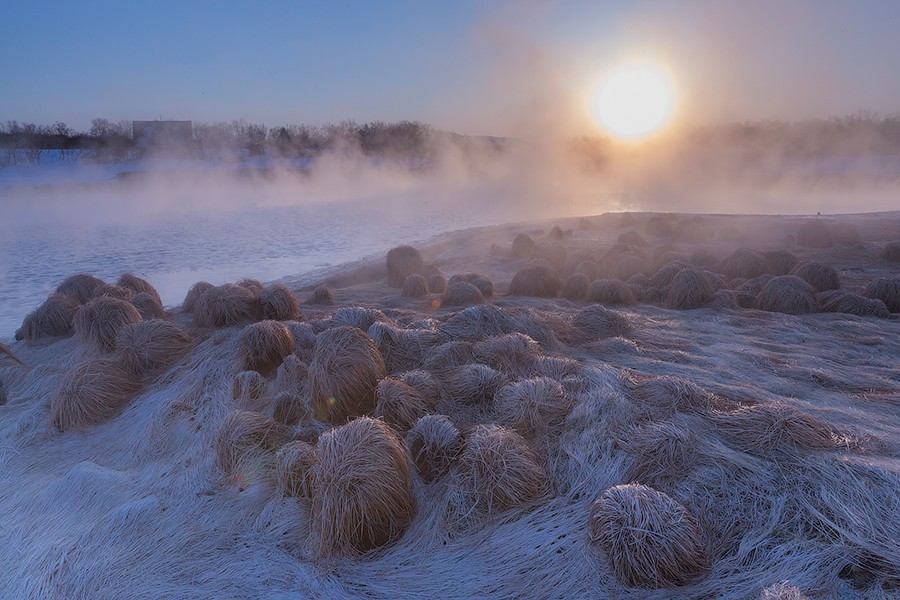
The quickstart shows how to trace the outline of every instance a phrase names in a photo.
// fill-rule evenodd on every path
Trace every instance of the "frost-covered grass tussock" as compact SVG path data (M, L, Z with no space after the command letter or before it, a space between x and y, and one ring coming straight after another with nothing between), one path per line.
M898 269L884 249L896 241L898 215L804 218L628 214L576 221L501 227L426 247L399 246L364 269L310 282L195 284L181 306L141 314L136 298L154 299L150 282L127 275L111 286L86 273L69 277L23 323L19 341L2 339L0 358L0 590L14 598L773 598L888 598L900 589L896 524L900 518Z

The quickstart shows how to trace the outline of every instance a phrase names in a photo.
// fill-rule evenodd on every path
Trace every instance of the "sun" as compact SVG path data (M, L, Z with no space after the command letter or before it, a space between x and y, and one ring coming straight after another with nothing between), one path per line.
M647 136L659 130L669 121L674 109L674 93L670 82L661 70L647 65L632 65L619 67L608 74L599 86L593 98L593 113L599 125L613 135L626 140L636 140Z

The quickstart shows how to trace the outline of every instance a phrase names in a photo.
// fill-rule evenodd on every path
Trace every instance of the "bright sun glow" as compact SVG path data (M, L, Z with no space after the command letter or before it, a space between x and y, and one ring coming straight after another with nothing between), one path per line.
M631 66L617 69L610 73L601 84L594 98L593 107L596 119L602 127L617 137L632 140L644 137L657 131L666 124L674 109L674 95L671 85L663 73L649 66Z

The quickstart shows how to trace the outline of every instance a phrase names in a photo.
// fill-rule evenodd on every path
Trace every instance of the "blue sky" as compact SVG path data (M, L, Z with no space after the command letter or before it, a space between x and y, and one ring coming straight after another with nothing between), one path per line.
M96 115L112 119L176 118L209 121L243 118L267 124L416 119L465 133L510 134L534 122L584 129L584 99L603 71L633 57L649 57L667 67L678 89L681 118L700 123L767 118L797 118L847 114L862 109L891 113L900 111L900 2L884 0L798 0L743 2L725 0L549 2L492 2L469 0L446 2L311 2L263 1L53 2L0 2L0 50L4 71L0 102L0 119L48 123L59 120L84 129Z

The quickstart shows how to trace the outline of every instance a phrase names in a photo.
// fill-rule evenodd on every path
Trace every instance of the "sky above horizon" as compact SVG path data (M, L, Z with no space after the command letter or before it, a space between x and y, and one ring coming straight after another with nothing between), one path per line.
M767 0L750 2L704 0L509 2L462 0L451 2L329 2L159 1L150 3L97 1L67 2L1 0L0 51L5 59L0 106L0 122L65 122L77 129L87 129L93 117L121 120L166 118L210 122L242 118L267 125L410 119L466 134L509 135L550 128L558 132L592 134L589 100L603 73L626 61L643 60L659 65L672 79L677 97L676 119L687 124L710 124L738 120L823 118L865 110L885 114L900 113L900 3L892 0Z

